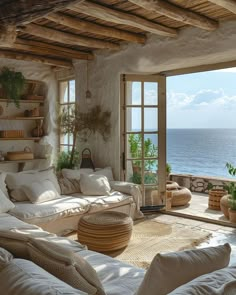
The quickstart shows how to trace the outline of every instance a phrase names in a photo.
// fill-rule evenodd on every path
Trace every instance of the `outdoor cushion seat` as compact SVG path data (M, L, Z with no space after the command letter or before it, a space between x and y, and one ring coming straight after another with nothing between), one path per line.
M134 201L132 196L118 192L119 191L113 191L110 195L106 196L85 196L81 193L77 193L72 195L73 196L85 200L90 204L89 209L89 213L93 213L106 209L110 209L114 207L120 206L128 204L132 204Z
M126 295L135 294L139 287L144 277L146 271L144 269L138 268L122 262L111 257L93 251L87 250L80 251L80 255L84 257L96 271L99 278L103 286L105 293L111 295L115 295L119 294Z
M9 211L10 214L28 223L35 224L46 223L50 221L59 219L65 217L82 214L88 211L90 203L85 199L65 196L61 198L49 201L42 203L37 204L33 204L29 202L15 202L15 208Z

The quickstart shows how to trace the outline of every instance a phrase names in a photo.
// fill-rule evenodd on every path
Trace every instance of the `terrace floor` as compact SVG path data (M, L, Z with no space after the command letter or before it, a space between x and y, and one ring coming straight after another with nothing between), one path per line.
M213 210L209 209L208 206L208 195L206 194L192 192L192 198L189 204L186 206L177 207L171 208L170 212L188 216L188 217L192 217L198 220L208 221L212 223L216 223L221 225L225 225L229 226L236 227L236 224L232 224L228 219L227 220L221 211Z

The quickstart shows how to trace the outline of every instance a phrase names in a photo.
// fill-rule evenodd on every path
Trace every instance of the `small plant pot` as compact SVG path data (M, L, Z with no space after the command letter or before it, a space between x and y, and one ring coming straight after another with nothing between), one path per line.
M220 202L221 198L225 195L227 195L227 191L223 189L213 189L209 190L209 191L208 208L214 210L221 210L220 207Z
M228 213L229 211L229 218L230 222L235 223L236 223L236 210L232 210L234 209L229 208Z

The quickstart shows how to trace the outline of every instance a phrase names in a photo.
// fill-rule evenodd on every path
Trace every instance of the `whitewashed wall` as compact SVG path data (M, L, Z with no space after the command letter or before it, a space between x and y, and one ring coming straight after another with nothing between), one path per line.
M93 105L99 104L102 105L103 109L112 111L112 130L111 139L108 143L104 143L100 136L96 136L90 146L93 151L93 156L96 166L112 166L115 173L115 177L119 178L120 160L120 145L119 140L120 130L119 125L120 107L119 103L120 95L120 74L129 73L156 73L167 70L176 69L199 65L212 64L225 61L236 60L236 29L235 22L231 21L220 25L219 29L213 32L209 32L195 28L190 28L180 31L179 37L173 38L163 38L156 36L151 36L145 45L135 45L123 46L123 50L111 54L108 52L102 54L98 52L97 57L94 61L90 62L89 81L90 89L93 95ZM86 62L74 62L76 74L78 91L78 95L83 108L86 108L84 103L84 96L86 88Z
M55 106L57 98L57 82L55 78L55 75L50 66L44 65L39 63L13 60L9 59L0 59L0 68L5 66L16 71L22 72L26 79L39 80L45 82L47 86L47 94L44 106L45 112L45 131L46 135L38 144L31 141L0 141L0 150L3 150L5 152L10 150L12 151L23 150L26 145L32 148L36 154L40 155L40 151L42 153L46 152L45 144L49 144L53 147L55 147L57 143L56 120L56 110ZM27 164L25 169L38 168L43 168L50 163L42 161L32 164ZM0 164L0 170L15 171L18 167L14 164L8 165L6 164ZM17 125L20 130L19 126L23 127L24 121L12 121L11 124L16 124L15 128ZM54 153L51 158L53 161ZM0 121L0 124L3 124L3 121ZM34 126L33 120L31 125ZM52 150L55 151L55 148Z

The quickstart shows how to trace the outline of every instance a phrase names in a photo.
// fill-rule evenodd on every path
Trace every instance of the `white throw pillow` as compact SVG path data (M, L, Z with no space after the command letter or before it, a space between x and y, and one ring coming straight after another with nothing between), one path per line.
M11 202L6 196L0 188L0 213L5 213L14 208L15 207L14 203Z
M59 245L46 241L31 239L28 245L28 250L32 261L60 279L72 286L90 294L105 295L102 285L98 277L96 272L88 262L82 257L77 253L75 254L71 251Z
M8 263L13 259L13 255L5 249L1 248L0 249L0 271L7 266Z
M61 170L63 177L70 179L80 179L80 175L83 174L89 174L93 173L93 169L89 168L73 169L67 169L65 168Z
M15 173L8 173L5 180L8 187L10 191L10 196L16 200L17 201L28 200L27 196L22 189L22 186L25 185L32 184L30 183L46 180L50 180L54 185L58 193L61 194L61 192L60 187L55 174L54 173L54 167L47 168L49 169L38 171L26 171ZM14 192L12 196L11 192Z
M144 279L139 288L136 294L141 295L145 294L152 295L166 295L178 287L202 275L225 267L229 264L231 248L229 244L201 249L189 250L164 254L158 254L154 257L150 266L145 275Z
M70 195L76 193L80 193L81 191L80 187L80 183L78 179L72 179L66 178L62 176L58 180L61 189L61 193L64 195Z
M85 293L72 287L60 280L56 278L52 275L41 268L32 262L27 260L21 259L13 259L0 273L0 294L5 295L57 295L61 294L80 295L78 294L85 295Z
M87 175L89 174L81 174L80 180L80 184L81 190L84 195L92 196L93 195L97 196L102 195L102 196L106 195L110 195L111 188L108 180L106 176L93 174Z
M94 174L106 176L109 181L114 181L114 179L112 169L111 167L107 167L103 168L95 168L95 170Z
M60 198L60 196L54 185L51 181L47 180L43 180L43 181L34 182L29 184L30 185L23 185L22 188L28 199L33 203L41 203L49 201L55 199Z

